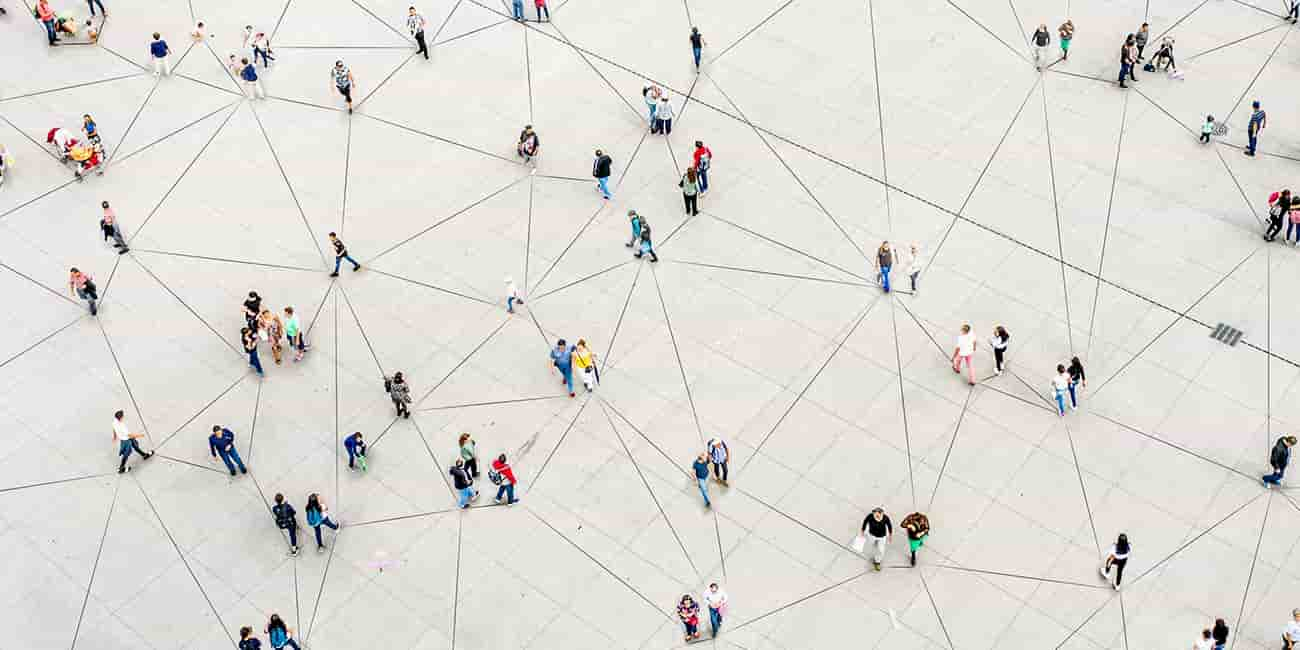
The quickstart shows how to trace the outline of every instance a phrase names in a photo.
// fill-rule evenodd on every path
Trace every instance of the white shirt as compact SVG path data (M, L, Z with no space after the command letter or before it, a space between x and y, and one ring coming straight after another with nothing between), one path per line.
M656 119L668 120L673 118L673 110L670 103L667 99L662 99L659 104L656 115Z
M910 275L918 273L922 270L925 262L924 256L918 251L916 254L912 255L909 260L908 273Z
M1200 638L1192 645L1193 650L1212 650L1213 646L1213 640L1211 639Z
M716 592L706 589L703 594L702 599L708 607L716 609L719 608L727 602L727 597L724 591L720 589Z
M1127 559L1129 552L1119 553L1116 546L1112 545L1110 549L1109 554L1119 560L1123 560ZM1294 621L1290 624L1295 627L1298 633L1300 633L1300 627ZM1061 375L1064 377L1068 380L1068 375ZM1295 638L1300 639L1300 635ZM1131 553L1131 545L1130 547L1130 551ZM1288 629L1293 629L1289 627Z
M1293 620L1287 624L1287 625L1284 629L1284 637L1296 643L1300 643L1300 623Z
M120 419L114 418L112 426L115 440L120 441L128 440L130 436L127 424L125 423L124 419Z
M976 344L976 336L972 333L967 333L957 336L958 356L973 356Z
M1069 381L1069 377L1068 373L1060 373L1052 379L1052 385L1054 390L1058 392L1066 391L1068 389ZM1114 546L1110 552L1114 553Z

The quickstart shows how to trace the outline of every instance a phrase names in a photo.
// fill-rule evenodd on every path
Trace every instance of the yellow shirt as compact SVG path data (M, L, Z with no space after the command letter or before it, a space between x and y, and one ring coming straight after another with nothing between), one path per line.
M590 350L582 351L584 350L575 348L572 357L573 364L579 368L585 370L593 365L592 355Z

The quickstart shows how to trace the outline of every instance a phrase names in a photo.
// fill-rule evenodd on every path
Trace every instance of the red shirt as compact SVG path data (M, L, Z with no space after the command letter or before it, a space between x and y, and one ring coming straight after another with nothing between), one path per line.
M508 484L513 485L517 483L516 479L511 468L508 464L503 462L498 459L498 460L493 461L492 468L503 476L508 482Z
M47 2L43 0L37 4L37 9L38 15L41 21L46 21L53 20L54 15Z
M700 147L695 150L693 156L693 163L697 170L698 170L702 156L708 156L711 160L712 154L711 150L706 147Z

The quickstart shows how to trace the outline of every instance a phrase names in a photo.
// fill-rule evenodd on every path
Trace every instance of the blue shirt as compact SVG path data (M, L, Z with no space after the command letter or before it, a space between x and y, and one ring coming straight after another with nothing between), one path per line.
M357 434L352 434L344 439L344 445L346 449L356 450L359 446L363 451L365 447L364 441L358 439Z
M563 371L566 371L571 368L572 358L571 356L573 347L562 349L552 349L550 355L555 365Z
M697 459L693 464L695 475L697 479L706 479L709 477L708 464L705 462Z
M216 457L219 453L224 455L233 445L234 433L228 429L224 428L218 433L214 433L209 436L209 443L211 454Z
M1250 119L1249 128L1250 133L1257 133L1264 125L1266 117L1264 110L1255 110Z
M254 65L250 64L245 66L241 72L241 76L244 81L253 82L258 80Z
M152 42L150 46L150 50L153 57L158 58L164 58L168 53L168 47L165 41L161 39Z

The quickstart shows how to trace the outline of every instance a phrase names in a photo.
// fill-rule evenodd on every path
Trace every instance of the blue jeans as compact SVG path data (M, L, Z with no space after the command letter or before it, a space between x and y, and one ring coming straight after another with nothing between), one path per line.
M1279 486L1284 474L1284 469L1277 469L1275 468L1272 474L1263 476L1262 480L1266 483Z
M264 66L269 66L269 61L274 60L274 57L269 54L269 51L261 49L257 47L253 47L253 54L254 64L256 64L259 55L262 59Z
M342 260L345 259L354 265L354 270L358 269L360 266L351 256L346 254L341 256L336 256L334 271L335 275L339 272L340 265Z
M701 61L702 48L693 47L692 49L694 62L696 67L699 68Z
M598 185L605 199L609 199L612 195L608 188L608 177L598 177Z
M654 124L657 111L657 104L648 104L649 122L652 126Z
M517 500L514 495L514 484L502 484L499 488L496 498L497 500L501 499L503 495L507 496L507 503L513 503Z
M261 365L257 350L255 348L254 350L248 351L249 363L252 368L256 371L259 376L265 375Z
M57 39L55 29L55 24L53 20L44 20L42 22L47 31L47 37L50 44L55 43Z
M512 13L514 18L521 21L524 20L524 6L521 0L514 0L512 4Z
M882 287L886 293L890 292L890 286L889 275L891 268L890 266L880 266L880 275Z
M1300 224L1293 222L1288 221L1287 232L1286 236L1284 237L1284 241L1291 238L1293 229L1296 235L1295 238L1297 242L1300 242Z
M458 507L463 508L467 507L474 493L472 486L464 488L457 489L458 495Z
M289 542L291 547L297 548L296 524L285 529L289 537Z
M246 469L241 458L235 449L232 447L227 451L223 451L219 452L220 457L232 475L236 474L236 464L240 472L247 473Z
M1250 155L1254 155L1256 151L1257 143L1257 134L1252 134L1248 136L1248 152Z
M710 621L712 632L712 636L716 637L718 633L718 630L722 623L722 616L719 610L715 608L710 607L708 608Z
M345 446L345 449L348 455L348 464L349 468L354 468L356 458L360 457L364 458L365 454L365 447L354 447L350 448Z
M710 499L709 500L707 485L708 487L708 477L703 478L697 478L698 485L706 506L711 506Z
M566 366L556 366L562 374L569 393L573 393L573 372L572 365Z
M1077 400L1076 387L1078 382L1074 381L1070 381L1068 385L1068 390L1070 398L1071 406L1077 408ZM1064 407L1061 408L1064 410Z
M1060 415L1064 415L1065 411L1065 395L1064 391L1056 390L1055 393L1055 400L1058 407L1058 411Z
M697 174L699 189L701 193L708 191L708 172L707 168L696 168Z
M95 17L95 5L99 5L100 12L106 14L102 0L87 0L89 8L90 15Z
M509 313L514 313L514 303L516 302L516 298L512 296L507 298L507 308Z
M321 530L321 526L327 526L334 530L338 530L338 525L327 517L321 519L321 523L313 527L318 547L324 546L323 543Z
M1119 83L1123 84L1128 76L1130 75L1131 67L1129 64L1121 64L1120 72L1119 77Z

